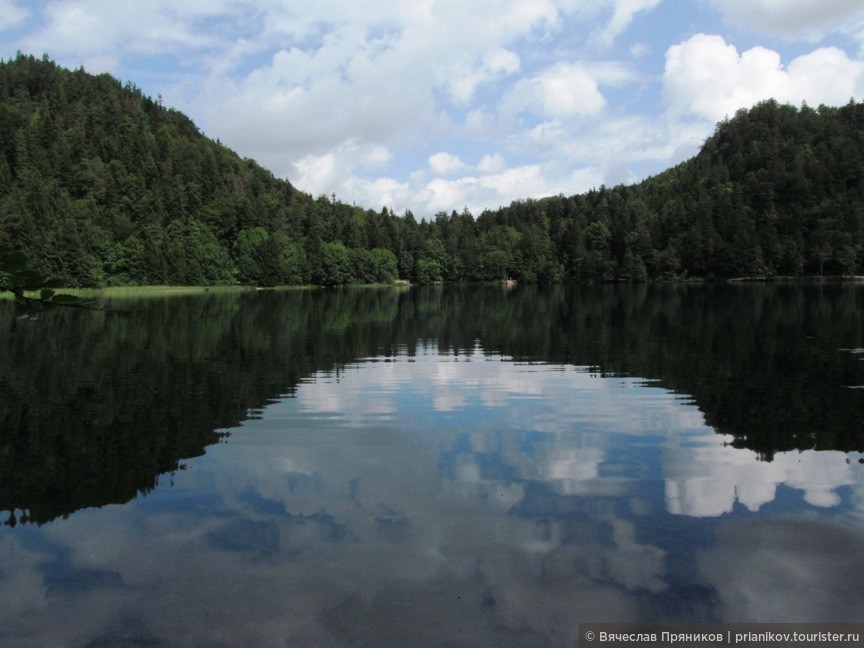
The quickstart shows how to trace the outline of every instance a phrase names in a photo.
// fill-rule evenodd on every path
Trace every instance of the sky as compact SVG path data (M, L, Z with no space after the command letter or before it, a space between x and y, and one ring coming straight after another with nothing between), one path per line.
M316 197L322 194L372 209L410 210L419 218L466 208L476 215L519 199L578 194L598 187L637 182L693 156L721 120L768 97L796 105L840 105L864 98L864 0L483 0L183 0L52 0L0 0L0 58L46 54L60 65L111 74L190 116L203 132Z

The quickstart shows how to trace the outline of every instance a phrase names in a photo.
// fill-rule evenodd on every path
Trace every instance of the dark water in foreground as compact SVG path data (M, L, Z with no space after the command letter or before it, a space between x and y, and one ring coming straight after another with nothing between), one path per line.
M864 622L864 286L754 286L717 287L498 287L313 291L208 295L114 302L137 310L131 317L60 310L31 321L15 320L8 304L0 304L0 523L0 646L574 646L578 622L610 621Z

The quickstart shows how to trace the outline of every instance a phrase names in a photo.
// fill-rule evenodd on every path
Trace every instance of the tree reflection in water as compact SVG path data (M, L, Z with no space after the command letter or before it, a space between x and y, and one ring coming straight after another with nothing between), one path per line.
M419 645L566 645L574 640L578 622L642 620L859 621L860 579L841 579L839 573L862 573L862 391L847 388L864 384L862 345L862 289L856 286L753 286L441 287L418 290L292 291L142 300L131 319L96 313L53 313L35 323L3 318L5 364L0 365L0 507L38 525L7 525L0 536L0 639L19 646L35 635L41 643L160 642L351 645L386 641Z

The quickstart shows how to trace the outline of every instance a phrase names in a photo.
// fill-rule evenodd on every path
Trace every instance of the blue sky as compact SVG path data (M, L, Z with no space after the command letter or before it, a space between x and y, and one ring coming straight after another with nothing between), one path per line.
M521 198L580 193L596 186L635 182L692 156L720 119L769 96L792 104L837 105L864 98L864 1L855 0L487 0L478 3L461 0L140 0L134 3L111 0L0 1L0 57L11 58L18 51L49 56L62 65L110 73L189 115L205 132L315 196L335 193L340 200L376 209L412 210L418 218L467 207L476 214Z

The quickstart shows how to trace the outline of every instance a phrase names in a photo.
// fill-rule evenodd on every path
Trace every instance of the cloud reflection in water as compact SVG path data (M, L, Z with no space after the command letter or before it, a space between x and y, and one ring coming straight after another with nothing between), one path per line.
M778 453L773 462L760 462L754 453L725 445L687 399L631 378L601 378L579 367L517 363L479 351L441 354L429 347L416 355L364 361L316 376L233 432L230 443L214 446L154 492L127 505L81 511L68 519L0 535L0 640L6 645L98 645L98 640L150 642L154 645L356 645L365 643L547 646L573 644L579 621L704 620L802 620L788 616L826 595L829 602L860 595L860 585L827 582L819 592L798 587L836 569L837 537L861 547L862 469L843 452ZM779 523L769 510L781 487L802 493ZM856 548L847 555L848 568L860 573L864 555ZM862 620L861 613L846 605L843 620Z

